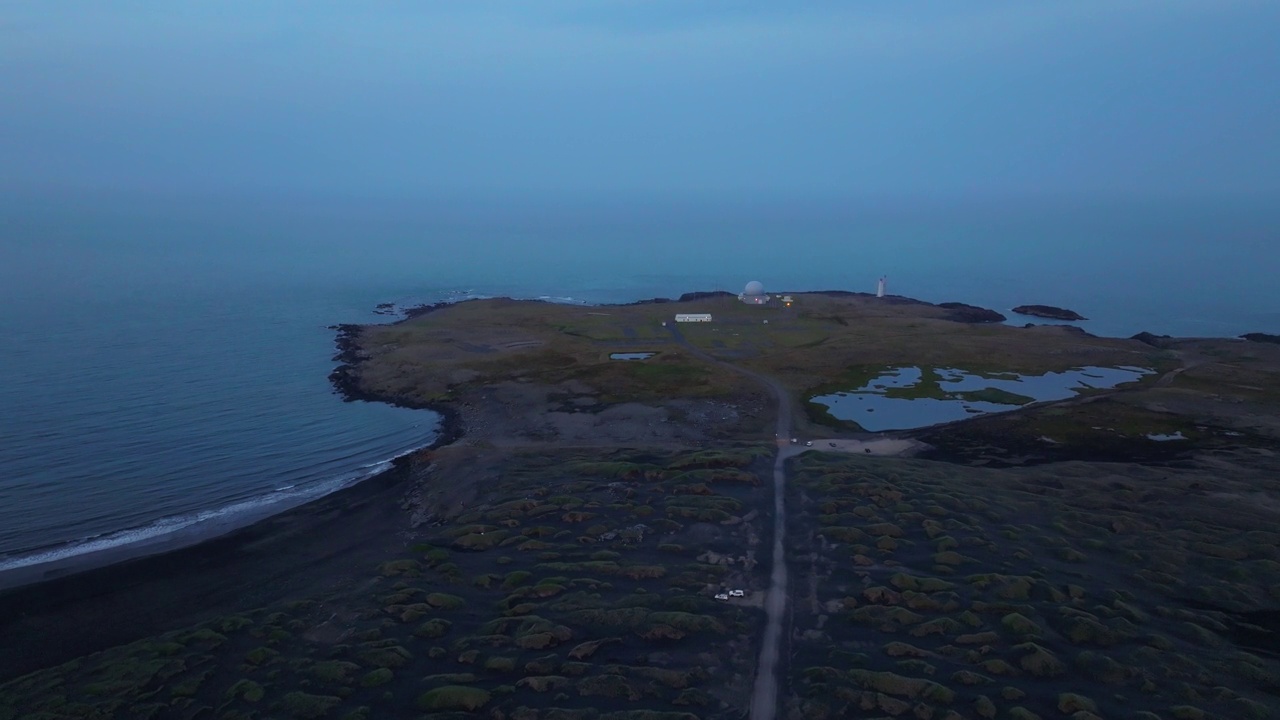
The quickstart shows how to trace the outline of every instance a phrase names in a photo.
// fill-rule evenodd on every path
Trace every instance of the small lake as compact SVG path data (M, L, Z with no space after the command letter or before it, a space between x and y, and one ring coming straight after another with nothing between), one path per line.
M610 360L617 360L630 361L639 360L645 360L652 357L657 353L651 352L619 352L610 354Z
M1136 367L1111 368L1091 366L1040 375L1027 375L1015 373L976 373L954 368L935 368L906 366L885 369L860 387L811 398L812 402L826 406L831 415L841 420L852 421L871 432L920 428L983 414L1009 411L1030 403L1067 399L1089 389L1107 389L1138 380L1153 371Z

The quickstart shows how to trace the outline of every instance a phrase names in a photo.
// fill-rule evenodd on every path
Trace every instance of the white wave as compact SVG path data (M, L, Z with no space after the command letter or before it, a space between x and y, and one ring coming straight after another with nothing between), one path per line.
M592 304L587 301L568 296L560 296L540 295L533 299L545 302L556 304L583 305L588 305Z
M24 555L0 558L0 573L7 571L49 563L96 552L125 547L155 540L195 526L225 524L228 530L235 528L237 519L259 519L332 493L379 474L391 468L396 458L369 463L352 472L345 473L329 480L299 488L291 486L214 509L190 514L159 519L147 525L85 538L53 548Z

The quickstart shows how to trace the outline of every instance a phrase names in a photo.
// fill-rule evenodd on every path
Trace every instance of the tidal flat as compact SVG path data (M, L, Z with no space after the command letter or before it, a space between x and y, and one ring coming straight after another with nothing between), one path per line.
M762 682L777 687L771 716L797 720L856 716L930 719L1275 718L1280 704L1280 346L1239 340L1101 339L1060 327L1017 328L970 322L947 308L899 298L797 293L795 308L749 307L722 295L589 308L510 300L475 301L427 309L395 324L343 328L335 384L350 397L441 409L451 426L448 442L406 457L387 475L208 544L0 593L0 719L85 717L340 718L410 717L509 720L689 720L745 717ZM1132 383L910 431L870 433L817 410L806 399L867 376L869 367L967 368L984 376L1041 375L1084 367L1151 368ZM777 677L756 674L772 591L785 599ZM677 309L716 317L696 327L665 326ZM775 561L789 569L785 587L770 588ZM656 354L638 362L611 359L631 352Z

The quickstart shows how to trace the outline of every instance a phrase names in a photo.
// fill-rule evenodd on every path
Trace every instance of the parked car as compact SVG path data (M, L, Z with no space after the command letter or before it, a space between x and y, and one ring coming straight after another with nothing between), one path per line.
M719 593L714 596L715 599L719 601L729 601L729 595L725 593Z
M745 596L745 592L740 589L734 589L729 591L728 596L738 598Z

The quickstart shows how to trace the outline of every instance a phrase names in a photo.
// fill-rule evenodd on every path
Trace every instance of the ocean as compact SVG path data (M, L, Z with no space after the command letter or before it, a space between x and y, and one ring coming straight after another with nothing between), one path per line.
M1091 318L1081 326L1097 334L1127 336L1140 331L1205 337L1280 331L1280 296L1273 277L1280 258L1280 210L1243 204L1189 203L894 205L671 203L447 203L98 197L69 199L32 196L0 203L0 572L154 539L181 530L230 528L357 482L434 438L438 418L430 412L340 401L328 384L336 323L386 321L371 311L381 301L409 305L480 296L539 297L567 302L607 303L715 289L738 291L750 279L772 290L874 290L877 278L887 274L890 292L931 301L962 301L1003 310L1025 302L1064 306Z

